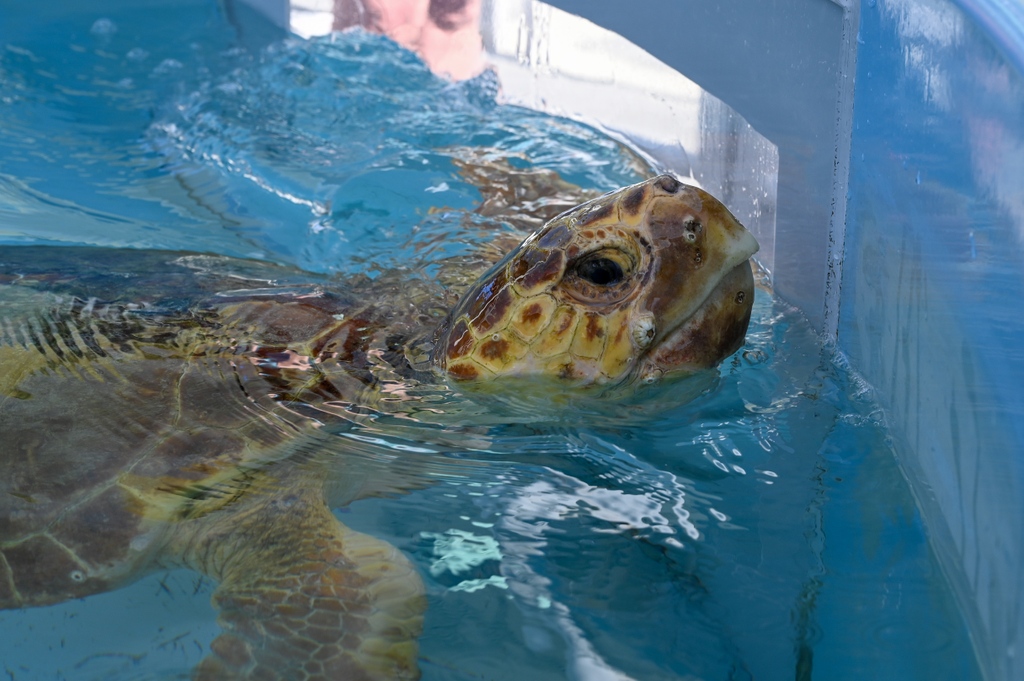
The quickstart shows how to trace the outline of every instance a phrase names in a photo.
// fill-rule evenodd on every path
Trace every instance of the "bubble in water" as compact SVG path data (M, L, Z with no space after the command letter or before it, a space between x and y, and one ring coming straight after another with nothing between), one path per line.
M90 33L98 37L105 38L109 38L117 32L117 25L111 20L107 18L100 18L93 23L90 29Z
M179 61L174 59L169 58L164 60L154 69L153 73L159 75L164 75L183 68L183 64Z
M768 354L763 349L757 348L751 348L753 349L744 350L742 354L743 359L748 363L752 365L764 363L769 359Z
M226 94L237 94L243 91L243 86L236 82L225 82L216 86L217 90Z

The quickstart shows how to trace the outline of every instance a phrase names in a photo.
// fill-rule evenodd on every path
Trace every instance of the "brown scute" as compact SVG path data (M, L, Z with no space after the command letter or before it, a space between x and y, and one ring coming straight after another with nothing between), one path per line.
M658 187L670 194L674 194L683 186L678 180L671 176L666 174L659 177L655 182Z
M311 338L336 323L332 314L306 302L248 301L238 305L230 314L234 321L251 328L250 337L261 343L286 344Z
M543 307L538 303L532 303L520 312L520 320L524 325L533 326L543 317Z
M489 339L481 344L480 349L480 355L486 359L501 360L505 358L510 346L508 340L499 337L497 340L493 339Z
M100 584L84 575L82 568L72 557L70 553L47 536L39 535L3 549L4 555L12 568L14 586L22 595L31 594L32 603L39 605L63 601L75 597L79 597L106 590L110 585Z
M332 327L325 330L315 341L311 348L312 355L321 361L332 358L342 362L348 362L365 355L369 345L369 340L375 332L382 327L380 321L372 319L368 316L361 315L348 318Z
M148 456L133 468L132 473L145 478L156 479L170 476L183 482L198 481L225 466L232 465L232 460L242 455L247 444L243 435L228 428L196 428L169 433L153 449ZM226 425L241 426L242 422L237 422ZM212 457L210 452L216 452L217 458Z
M631 191L621 200L620 205L623 210L630 215L636 215L639 211L644 201L647 190L647 185L642 185L635 188Z
M530 254L536 253L535 249L529 249L522 255L514 260L509 269L509 274L513 280L520 278L527 273L531 266Z
M563 314L561 322L553 334L557 336L561 335L568 331L573 325L576 319L574 314L571 313L567 314Z
M100 494L65 514L51 529L53 537L78 555L88 555L89 561L95 564L113 564L124 559L130 548L133 539L139 536L142 510L140 503L116 485L108 488Z
M611 216L614 210L614 203L608 202L601 206L593 208L583 215L579 223L580 226L588 226L595 222L603 220Z
M604 333L604 330L600 324L598 316L593 314L587 314L587 322L585 330L587 340L592 340L603 337Z
M481 283L466 295L472 297L472 301L470 305L467 309L467 314L470 320L474 320L482 314L490 302L505 289L508 281L506 272L503 270L498 272L490 279Z
M465 321L460 320L451 331L448 338L448 342L446 350L446 356L450 361L467 355L472 348L473 338Z
M509 274L515 282L524 287L524 277L530 273L530 271L540 266L544 265L551 256L551 252L535 247L528 247L522 253L514 262L509 269Z
M473 380L479 377L480 373L476 367L466 361L447 366L447 373L453 378L457 380Z
M475 317L471 317L470 322L475 330L481 334L486 334L505 318L507 312L513 301L512 295L506 284L501 289Z
M572 239L573 235L572 231L561 221L550 226L546 231L541 233L538 238L533 247L543 250L558 250L563 249L569 244Z
M520 285L527 291L532 291L544 284L557 281L561 276L564 267L565 255L560 251L552 251L546 254L546 258L533 266L519 281Z

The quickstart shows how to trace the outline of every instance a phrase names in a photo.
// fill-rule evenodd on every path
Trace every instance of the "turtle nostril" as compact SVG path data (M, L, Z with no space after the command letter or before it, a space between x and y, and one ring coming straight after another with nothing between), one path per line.
M658 187L671 194L676 193L683 184L670 175L665 174L659 177L655 183Z

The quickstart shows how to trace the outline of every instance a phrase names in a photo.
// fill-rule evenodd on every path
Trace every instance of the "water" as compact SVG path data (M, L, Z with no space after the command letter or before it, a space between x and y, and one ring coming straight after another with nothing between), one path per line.
M321 458L335 477L337 513L345 524L393 543L414 561L426 583L429 603L419 658L424 679L978 679L968 635L934 560L872 395L831 348L823 348L800 313L759 289L747 345L723 365L711 385L657 385L619 404L584 401L562 406L527 396L461 396L439 389L425 410L396 406L337 427ZM496 82L487 76L457 86L433 77L414 56L377 37L353 34L307 42L277 39L256 46L212 4L194 3L190 16L157 5L62 11L41 32L32 11L4 2L0 62L0 245L88 245L120 250L127 263L142 249L182 250L258 259L340 281L374 279L398 268L406 282L460 284L448 262L474 267L473 251L502 248L581 196L638 180L646 171L630 152L582 125L495 104ZM44 608L0 612L0 668L12 679L185 679L217 634L210 581L184 570L156 573L122 590ZM348 479L368 469L404 493L343 503ZM99 272L91 285L111 286L111 276Z

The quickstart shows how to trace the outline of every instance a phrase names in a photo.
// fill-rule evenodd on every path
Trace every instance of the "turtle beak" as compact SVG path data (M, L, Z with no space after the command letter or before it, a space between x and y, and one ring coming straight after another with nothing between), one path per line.
M653 315L656 331L648 355L648 365L652 362L661 370L684 368L691 370L712 366L736 350L742 343L749 319L753 298L753 282L749 259L759 248L757 241L716 198L697 188L681 185L675 191L655 198L648 215L648 230L658 255L652 268L647 308ZM691 347L694 342L699 342L700 348Z
M648 353L638 369L639 375L654 377L670 372L678 374L695 373L715 366L743 345L751 314L754 297L754 283L750 261L743 261L727 273L698 309L674 329Z
M739 223L733 219L729 225L724 225L718 237L719 242L717 248L721 254L723 272L729 272L735 267L749 260L759 249L759 245L754 236Z

